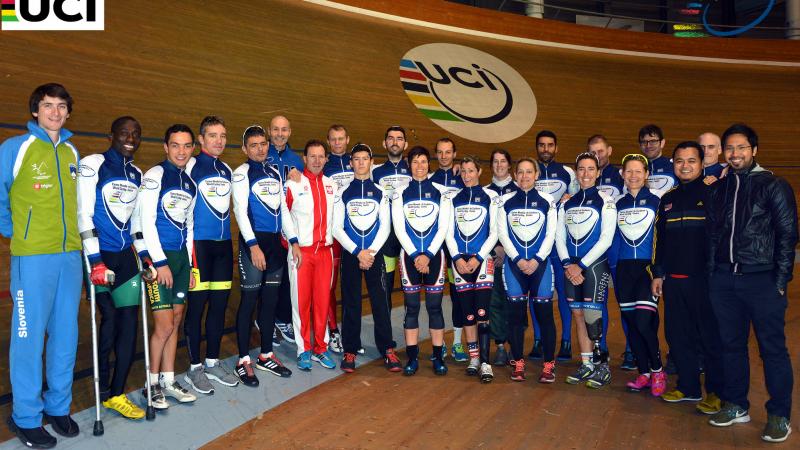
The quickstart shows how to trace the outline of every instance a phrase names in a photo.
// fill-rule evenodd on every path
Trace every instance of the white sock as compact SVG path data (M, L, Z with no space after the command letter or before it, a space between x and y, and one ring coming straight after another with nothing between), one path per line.
M206 367L210 368L216 366L219 360L217 359L211 359L207 358L206 357L205 362Z
M462 328L460 327L454 327L454 334L453 345L462 343Z
M150 379L150 383L151 385L155 385L159 383L159 374L157 373L150 373L149 375Z
M243 364L246 362L250 363L250 359L249 355L247 355L239 359L239 363L237 364Z
M202 367L202 364L190 364L190 370L195 370Z
M644 373L639 375L643 375L647 377L648 378L650 378L650 375L652 374L648 373Z
M260 353L260 355L259 355L262 360L267 359L274 354L272 353L274 352L270 352L268 353Z
M174 372L161 372L161 378L165 386L170 385L174 382Z

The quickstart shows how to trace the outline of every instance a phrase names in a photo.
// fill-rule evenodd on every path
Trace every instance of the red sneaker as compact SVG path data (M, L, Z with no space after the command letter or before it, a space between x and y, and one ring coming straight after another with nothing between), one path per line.
M398 372L402 371L402 365L393 348L388 348L385 353L384 363L388 371L393 372Z
M539 383L553 383L555 380L555 361L550 361L544 363L542 372L539 379Z
M515 360L511 376L511 380L516 381L525 381L525 359Z
M635 380L631 381L626 384L627 387L630 392L639 392L643 389L650 387L651 383L650 375L644 374L639 374Z
M356 355L353 353L344 353L344 356L340 366L342 371L346 373L352 373L355 371L355 367Z

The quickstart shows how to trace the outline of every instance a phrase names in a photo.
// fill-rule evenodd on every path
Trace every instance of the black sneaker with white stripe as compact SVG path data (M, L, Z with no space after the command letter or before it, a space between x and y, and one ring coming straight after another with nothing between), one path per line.
M261 355L257 358L256 365L257 368L271 373L280 377L290 377L292 373L290 369L286 368L274 354L270 354L267 358L263 359Z
M254 372L250 361L249 360L242 363L236 365L235 370L236 375L237 375L242 383L247 386L255 387L259 386L259 381Z

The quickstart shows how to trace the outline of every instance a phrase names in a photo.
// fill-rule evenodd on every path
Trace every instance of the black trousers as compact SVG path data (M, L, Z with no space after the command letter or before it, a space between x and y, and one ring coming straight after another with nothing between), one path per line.
M676 364L678 375L677 388L687 396L700 397L702 393L700 382L699 347L703 353L704 359L706 392L720 394L722 390L722 378L721 343L717 321L708 299L706 277L689 277L668 274L664 279L663 288L665 311L665 333L671 354Z
M395 348L396 344L392 338L392 329L390 319L390 309L386 302L385 263L381 252L376 253L373 265L367 270L362 270L359 266L359 261L357 257L343 249L341 256L341 293L343 313L342 322L342 336L344 352L355 354L361 346L361 332L362 300L361 296L362 274L366 284L374 322L374 336L377 348L383 356L388 348Z
M755 332L765 375L766 387L770 397L766 404L767 414L790 418L793 378L791 362L785 342L785 314L787 306L787 297L777 292L774 275L769 272L764 272L736 275L732 273L716 271L709 280L710 300L719 323L722 346L722 362L725 374L721 398L749 410L748 394L750 379L748 345L751 323Z

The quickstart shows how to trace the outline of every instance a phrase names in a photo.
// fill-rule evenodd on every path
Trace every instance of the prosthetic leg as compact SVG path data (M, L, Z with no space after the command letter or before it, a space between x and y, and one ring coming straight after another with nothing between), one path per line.
M603 335L603 325L602 310L588 309L584 309L584 315L588 336L593 342L593 349L592 362L595 368L592 375L586 383L587 387L598 389L610 383L611 379L610 370L608 366L608 355L607 351L602 351L601 347L601 343Z

